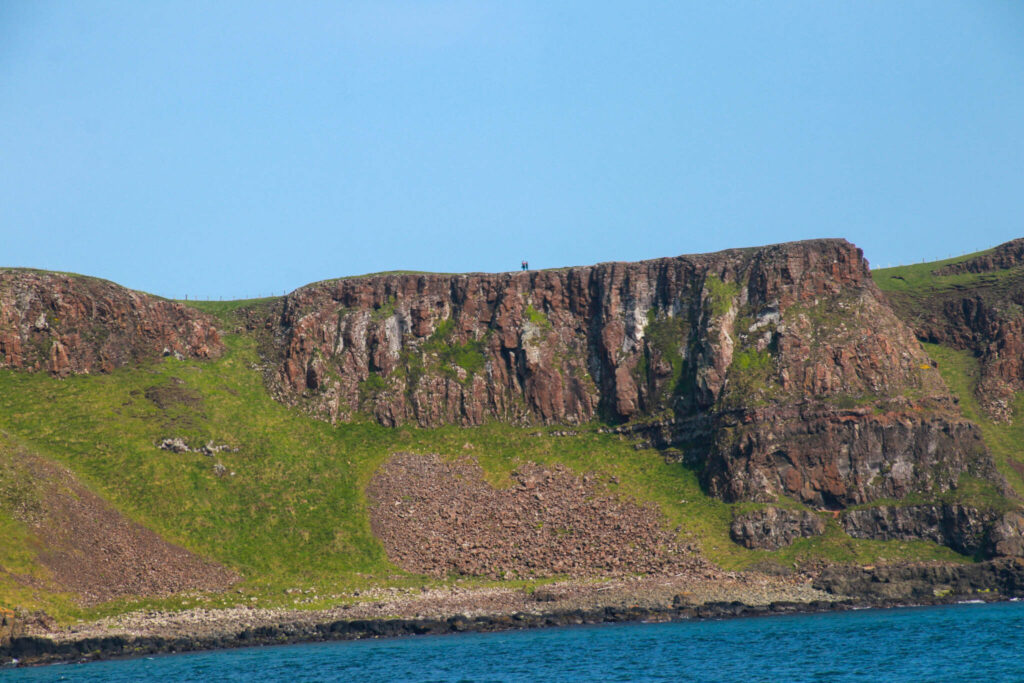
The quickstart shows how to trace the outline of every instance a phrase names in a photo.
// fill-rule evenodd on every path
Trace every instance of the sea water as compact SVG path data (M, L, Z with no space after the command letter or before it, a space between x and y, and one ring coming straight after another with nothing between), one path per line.
M0 671L2 681L139 681L534 681L538 680L808 682L885 681L1024 681L1024 602L911 608L691 622L589 626L480 634L466 634L254 648Z

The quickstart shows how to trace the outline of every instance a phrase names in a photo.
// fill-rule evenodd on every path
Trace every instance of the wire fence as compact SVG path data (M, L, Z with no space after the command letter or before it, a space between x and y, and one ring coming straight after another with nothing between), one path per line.
M242 301L286 297L289 291L283 290L280 292L262 293L240 296L225 296L197 295L190 293L180 296L168 298L177 301L190 301L201 302L224 301Z
M884 266L879 266L879 268L888 268L899 267L952 260L974 255L983 252L975 251L971 251L958 254L951 253L945 256L938 256L930 258L926 257L918 261L907 263L888 263Z

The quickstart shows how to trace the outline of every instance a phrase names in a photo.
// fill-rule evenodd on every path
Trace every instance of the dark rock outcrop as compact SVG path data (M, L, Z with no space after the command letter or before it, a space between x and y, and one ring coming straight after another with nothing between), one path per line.
M197 358L219 356L222 345L217 327L212 318L186 306L133 291L100 279L36 271L0 270L0 368L46 371L57 376L95 372L108 372L129 362L173 354Z
M999 517L989 528L987 541L986 552L989 556L1024 557L1024 515L1019 511L1011 510Z
M841 523L845 531L852 537L879 540L905 540L920 539L933 541L967 555L983 555L989 557L1024 557L1024 515L1014 509L1003 513L953 503L901 506L880 506L847 511L842 514Z
M1000 480L977 427L957 414L952 403L941 401L917 402L896 400L870 408L838 409L813 404L761 409L740 417L727 415L720 417L705 471L705 480L711 492L727 501L752 500L769 502L784 494L811 506L839 509L883 498L901 498L912 492L946 491L955 486L961 475L968 474L993 481Z
M815 588L837 595L852 596L867 600L895 602L920 602L926 604L936 597L945 594L967 596L974 594L994 592L1004 597L1024 597L1024 561L1014 558L967 564L930 564L857 567L836 565L823 569L813 584Z
M15 611L0 607L0 648L8 647L13 638L20 637L22 634L16 622Z
M745 547L774 550L790 545L799 538L821 535L825 529L825 523L823 519L812 512L804 510L793 510L770 506L735 515L730 528L730 535L733 541Z
M973 555L983 548L989 527L997 517L995 513L957 504L926 504L906 506L881 506L847 511L842 515L841 522L845 531L852 537L879 540L900 540L923 539L945 545L963 554Z

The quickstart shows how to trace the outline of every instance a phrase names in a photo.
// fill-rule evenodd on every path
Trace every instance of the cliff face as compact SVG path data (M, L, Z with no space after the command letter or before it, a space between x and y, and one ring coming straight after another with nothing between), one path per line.
M580 423L596 418L657 445L679 449L701 468L707 490L726 501L772 501L783 495L812 506L834 508L951 489L964 474L1000 482L977 428L963 417L909 328L894 315L872 281L860 250L843 240L816 240L709 254L547 271L464 275L383 275L320 283L301 288L274 304L268 314L251 311L246 324L262 332L268 386L278 399L335 423L369 414L384 425L477 425L493 419L518 424ZM222 349L215 322L197 311L94 279L21 271L0 273L0 351L4 366L56 373L106 371L135 359L169 352L208 358Z
M99 279L31 271L0 271L0 368L46 371L58 376L81 373L108 372L131 361L172 353L201 358L218 355L222 349L220 336L212 319L190 308L133 291Z
M783 494L813 505L834 507L951 488L962 474L996 477L976 427L961 418L938 374L908 328L890 311L871 279L860 250L843 240L819 240L701 255L527 273L454 275L388 275L318 283L293 292L275 310L269 382L277 397L331 421L346 421L363 411L384 424L473 425L494 419L519 423L577 423L600 417L665 445L675 445L703 463L709 490L727 500L772 500Z
M859 409L836 409L826 406L794 406L719 416L703 477L712 493L728 501L752 500L770 502L783 494L811 506L834 509L863 504L882 498L902 498L911 493L927 494L954 488L963 474L998 482L999 478L977 426L960 417L950 401L934 399L926 401L885 400Z
M1002 421L1011 420L1013 394L1024 389L1024 267L1024 239L1017 239L999 246L974 258L944 266L933 271L934 284L925 292L889 292L888 296L895 311L910 325L921 340L971 351L979 358L981 374L977 390L978 400L992 418ZM946 276L961 276L958 280Z
M707 255L536 272L487 275L405 275L359 278L309 286L290 294L282 304L277 342L281 358L274 384L284 398L303 403L330 420L346 420L363 408L384 424L479 424L488 418L533 423L586 421L597 415L618 421L663 411L685 414L711 409L721 400L737 344L751 348L740 364L765 377L764 386L747 386L763 397L769 390L802 396L883 391L921 385L918 366L928 361L915 350L912 336L889 315L878 332L874 326L853 330L841 348L823 349L815 317L827 317L847 333L846 313L862 317L881 310L858 249L845 242L826 240Z

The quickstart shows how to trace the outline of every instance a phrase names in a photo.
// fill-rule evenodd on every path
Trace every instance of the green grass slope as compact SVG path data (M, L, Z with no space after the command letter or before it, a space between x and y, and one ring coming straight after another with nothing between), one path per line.
M710 559L732 570L766 559L785 565L816 559L861 563L907 559L965 559L945 548L926 542L876 542L850 539L832 520L824 537L801 540L778 552L744 550L728 538L732 507L703 493L695 469L667 461L658 450L636 450L631 442L585 425L574 438L496 423L475 428L391 429L368 422L331 426L273 401L263 387L254 339L229 333L223 358L211 361L165 359L103 375L75 376L60 380L43 375L0 370L0 456L17 447L66 465L81 481L124 514L190 550L238 571L245 579L227 594L119 601L87 609L75 605L74 597L49 589L38 556L46 544L15 519L17 481L0 476L0 605L43 608L63 619L91 617L142 607L176 608L233 604L292 605L296 600L286 588L314 589L302 606L317 607L349 599L353 590L376 586L414 587L434 581L393 567L370 529L364 490L374 471L394 452L438 453L446 457L476 456L492 485L503 486L520 462L562 463L576 472L597 472L607 483L607 494L658 505L669 528L679 527L679 537L696 542ZM239 449L210 456L194 453L176 454L156 447L166 437L181 437L196 447L211 441ZM228 316L238 307L214 302L197 305L212 313Z
M934 275L934 271L944 266L967 261L992 251L991 249L945 260L876 270L872 271L872 277L877 286L888 296L896 311L912 324L912 318L928 313L940 313L943 305L949 298L969 294L977 294L991 300L1011 300L1014 294L1024 290L1024 268L1018 267L979 273L962 273L947 275Z

